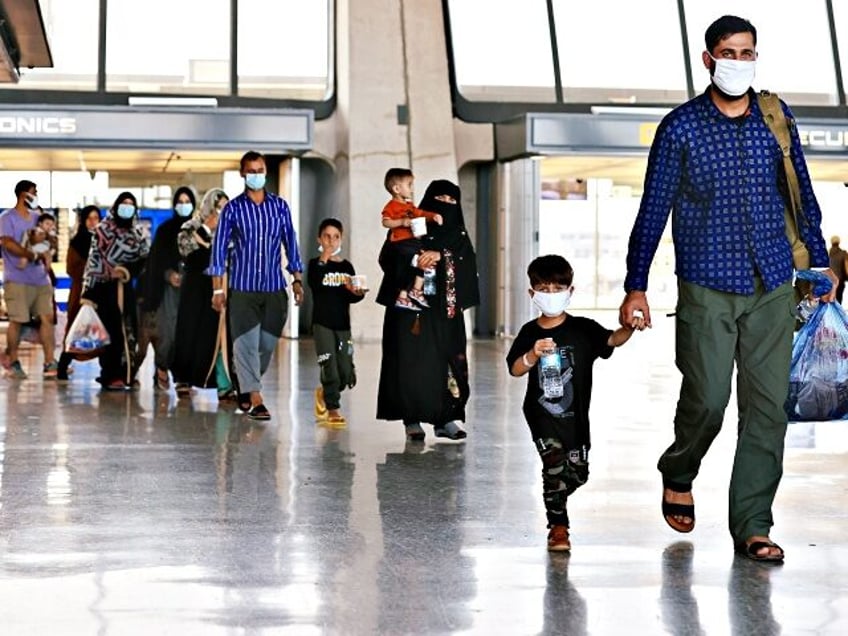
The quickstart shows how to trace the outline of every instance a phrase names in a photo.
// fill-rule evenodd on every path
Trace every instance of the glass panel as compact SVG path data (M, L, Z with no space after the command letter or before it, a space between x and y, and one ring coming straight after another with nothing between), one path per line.
M717 18L726 14L737 15L751 21L757 30L757 46L758 58L755 88L776 91L790 105L834 105L838 103L835 80L835 67L824 0L809 0L803 4L803 10L799 10L800 5L778 9L774 0L714 0L708 3L697 0L684 0L685 11L695 87L700 90L709 84L709 75L702 62L702 53L705 49L704 34L708 26Z
M111 92L193 94L209 95L230 94L230 0L204 0L202 7L194 0L147 0L143 3L136 0L108 0L107 13L106 88Z
M448 4L451 26L454 63L458 90L469 100L533 102L555 102L555 83L546 0L450 0Z
M20 69L20 83L3 85L3 88L42 89L51 90L92 91L97 89L99 0L40 0L40 7L54 66L53 68Z
M564 99L567 102L658 103L681 103L687 99L686 75L676 0L641 0L637 2L622 2L618 0L594 0L590 2L575 2L568 0L553 0ZM662 45L655 49L646 49L646 43L649 33L662 34ZM650 31L633 27L644 22L650 18Z
M330 61L330 17L328 1L276 0L240 0L238 27L238 94L244 96L314 100L326 100L332 89Z

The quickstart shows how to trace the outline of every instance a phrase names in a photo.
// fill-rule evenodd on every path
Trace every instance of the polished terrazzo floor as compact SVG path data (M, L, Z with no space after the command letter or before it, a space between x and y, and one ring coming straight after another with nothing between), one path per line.
M359 385L342 399L349 426L339 432L314 425L311 394L318 380L311 341L282 341L265 397L275 418L265 427L249 423L202 393L189 400L153 393L146 371L141 392L102 395L93 382L97 363L81 364L67 387L39 379L0 381L0 624L2 634L617 634L847 634L848 626L848 421L791 425L773 536L788 552L784 567L767 567L734 556L726 527L726 487L734 443L735 411L733 407L695 485L698 524L691 535L678 535L666 526L659 513L660 483L654 461L669 441L678 382L672 359L672 322L661 318L654 327L596 366L590 482L570 499L573 554L551 556L546 550L539 460L519 412L525 381L508 377L503 361L507 341L476 341L469 350L473 374L466 442L436 441L428 425L425 444L406 444L401 424L374 421L379 343L359 344L356 354ZM40 369L40 356L31 350L23 360L31 374ZM592 315L612 327L614 314L599 312Z

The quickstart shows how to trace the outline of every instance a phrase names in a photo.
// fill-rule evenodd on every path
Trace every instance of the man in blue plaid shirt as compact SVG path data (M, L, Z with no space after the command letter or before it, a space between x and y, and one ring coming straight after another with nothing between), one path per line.
M756 30L750 22L735 16L723 16L707 28L702 58L712 80L705 92L677 108L662 120L651 148L640 209L631 233L627 258L626 295L620 309L621 325L631 323L634 312L641 311L650 327L650 311L646 295L649 269L671 211L679 294L676 310L676 363L683 376L675 420L675 440L657 462L663 477L662 511L667 523L679 533L693 530L695 519L692 485L703 458L720 429L729 398L734 361L737 368L739 432L729 491L729 527L737 552L757 561L783 562L784 551L768 537L773 524L772 504L781 476L787 418L782 407L787 396L794 319L793 260L785 226L781 150L765 122L752 87L756 60ZM798 224L801 237L810 252L812 266L824 269L834 279L820 228L821 216L790 109L781 103L792 133L792 160L800 182L803 209L807 222ZM832 300L833 291L822 300Z

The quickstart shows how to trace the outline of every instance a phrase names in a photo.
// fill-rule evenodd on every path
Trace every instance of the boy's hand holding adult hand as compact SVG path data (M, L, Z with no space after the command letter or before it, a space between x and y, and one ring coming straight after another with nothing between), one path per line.
M620 325L625 328L630 327L640 331L651 327L650 309L645 292L640 290L630 290L626 295L620 307L619 316Z

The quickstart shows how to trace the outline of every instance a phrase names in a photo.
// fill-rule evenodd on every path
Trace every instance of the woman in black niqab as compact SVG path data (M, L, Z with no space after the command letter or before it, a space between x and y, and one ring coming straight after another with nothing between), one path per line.
M428 235L422 239L425 254L436 259L436 294L428 298L430 309L415 312L394 307L395 293L391 276L397 271L396 252L385 243L378 260L385 274L376 301L386 307L383 328L383 351L378 396L377 419L403 420L408 439L417 441L425 438L420 422L433 423L435 436L464 439L465 406L469 397L468 366L466 354L467 339L463 311L479 304L478 276L474 249L465 227L458 186L447 180L436 180L429 185L419 207L442 215L443 225L428 224Z

